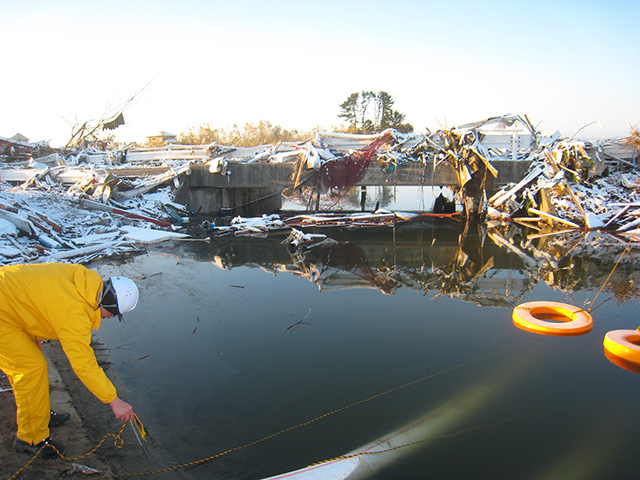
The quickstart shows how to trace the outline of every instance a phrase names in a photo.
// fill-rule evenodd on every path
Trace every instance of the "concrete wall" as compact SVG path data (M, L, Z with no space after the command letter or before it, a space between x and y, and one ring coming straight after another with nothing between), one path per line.
M295 172L295 164L272 164L268 163L252 164L240 163L236 164L230 163L226 169L231 173L224 176L218 173L210 173L207 165L195 165L191 166L190 184L191 188L246 188L266 186L292 186ZM378 165L372 164L357 185L376 185L380 186L391 185L427 185L446 186L457 185L457 178L453 167L447 164L438 166L434 175L432 163L424 164L405 164L392 173L384 173ZM517 182L524 177L530 165L528 161L495 161L491 163L498 171L498 177L494 182L494 186L501 186L511 182ZM301 174L302 179L308 179L314 184L315 171L306 169Z
M207 165L192 165L190 174L179 190L175 201L187 204L188 208L199 214L217 216L223 211L232 215L253 216L278 212L282 205L280 192L287 186L292 186L296 172L294 164L278 164L264 163L258 164L232 163L226 168L230 173L226 175L210 173ZM426 185L445 186L458 185L457 177L452 167L447 164L440 166L433 173L433 164L416 164L405 164L392 173L384 173L377 164L372 164L357 185L387 186L392 185ZM491 195L493 189L523 179L531 162L519 161L495 161L491 163L499 172L497 179L489 179L487 186ZM317 173L313 170L304 170L301 176L301 180L307 180L309 185L316 185Z
M183 188L187 190L181 193L188 208L198 214L212 216L239 216L249 217L278 212L282 206L281 187L227 188L204 188L198 187L190 188L187 181Z

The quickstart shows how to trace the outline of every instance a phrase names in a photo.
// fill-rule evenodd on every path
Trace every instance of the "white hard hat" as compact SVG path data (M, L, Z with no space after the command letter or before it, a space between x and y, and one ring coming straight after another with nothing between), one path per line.
M103 290L102 300L102 306L116 315L122 321L122 315L131 311L136 307L139 296L138 290L135 284L131 279L124 277L110 277L105 283ZM109 304L103 304L105 300ZM110 293L114 296L108 295Z

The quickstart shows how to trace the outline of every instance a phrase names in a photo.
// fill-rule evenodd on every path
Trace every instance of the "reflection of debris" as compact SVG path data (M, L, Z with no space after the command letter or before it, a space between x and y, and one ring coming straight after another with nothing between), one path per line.
M305 233L293 228L292 228L290 233L286 240L282 243L287 243L290 247L292 251L303 248L309 248L327 242L336 242L331 239L328 239L326 235L320 234Z
M311 282L321 291L357 288L374 289L390 295L402 289L414 290L430 298L445 296L486 306L515 307L539 282L544 281L550 288L565 291L593 290L605 284L621 302L637 294L640 283L640 255L631 249L626 252L618 268L608 277L621 253L629 245L626 239L608 234L569 229L564 234L528 235L516 223L508 222L499 228L486 228L484 223L468 225L461 223L417 223L405 222L392 229L338 229L327 231L333 237L317 242L320 238L309 236L297 228L288 232L287 240L283 241L281 232L258 239L247 236L232 238L219 237L205 253L218 268L229 269L244 266L261 269L273 275L287 272ZM295 245L288 240L301 240ZM198 250L198 259L204 253Z

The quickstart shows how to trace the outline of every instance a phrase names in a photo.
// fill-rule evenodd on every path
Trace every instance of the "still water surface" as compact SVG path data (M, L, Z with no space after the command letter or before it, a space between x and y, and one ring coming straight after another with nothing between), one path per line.
M460 224L439 223L373 232L326 232L338 242L302 252L289 249L278 234L265 238L222 238L209 244L163 245L119 265L101 265L101 273L140 277L141 301L124 326L105 321L97 337L110 349L111 375L123 398L132 404L154 438L179 465L250 443L376 395L367 401L189 470L193 478L261 479L350 452L460 397L470 400L458 420L437 433L443 436L424 443L418 449L373 478L382 479L515 479L636 479L640 470L640 377L607 361L601 343L607 330L637 328L640 322L632 265L623 261L596 303L593 331L578 337L541 336L517 329L511 321L512 308L525 301L550 300L588 308L614 266L622 247L605 254L573 248L569 257L542 270L512 249L498 246L489 238L464 233Z

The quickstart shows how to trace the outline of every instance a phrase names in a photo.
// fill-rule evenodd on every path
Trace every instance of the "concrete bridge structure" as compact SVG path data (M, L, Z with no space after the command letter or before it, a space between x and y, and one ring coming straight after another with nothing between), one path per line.
M176 196L176 201L186 204L189 209L199 214L217 216L223 211L233 215L250 216L275 213L281 209L282 203L281 193L283 189L294 186L294 180L298 175L297 166L292 163L228 163L225 175L210 172L208 165L200 164L192 165L190 175L186 176ZM409 162L401 166L391 173L384 173L378 164L372 163L355 186L458 186L458 180L453 167L448 164L439 165L434 173L433 161L425 164ZM495 189L512 182L517 182L523 178L528 170L531 162L525 161L499 160L490 162L498 171L498 178L488 178L487 192L490 196ZM318 174L315 170L305 169L299 174L298 183L313 187L318 181Z

